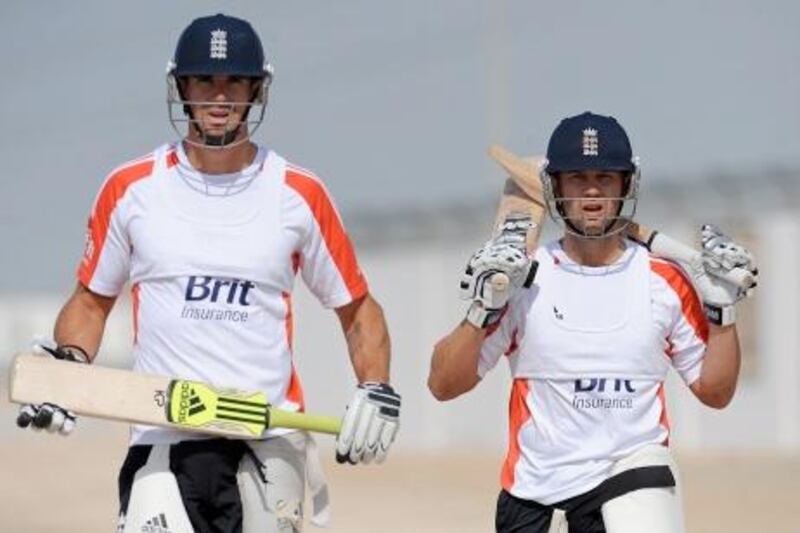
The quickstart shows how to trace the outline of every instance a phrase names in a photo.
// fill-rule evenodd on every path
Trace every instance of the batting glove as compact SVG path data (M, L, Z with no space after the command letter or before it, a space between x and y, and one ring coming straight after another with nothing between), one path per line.
M467 320L478 328L486 328L498 322L511 297L522 288L531 287L538 264L527 255L524 247L503 242L489 241L470 258L460 284L461 298L472 301L467 314Z
M45 430L51 433L57 433L67 436L73 431L76 424L76 416L72 412L51 403L42 404L24 404L20 408L16 422L19 428L31 427L35 431ZM57 359L81 363L88 363L88 357L82 349L76 346L61 346L53 348L37 343L34 347L35 352L44 352Z
M711 323L725 327L736 322L735 304L741 300L752 295L757 284L758 271L753 256L746 248L736 243L714 226L705 224L701 229L702 254L699 260L687 265L695 285L703 301L706 315ZM741 287L723 279L724 274L735 268L747 269L753 276L753 282L747 287Z
M336 443L336 462L353 464L374 462L383 463L399 429L399 412L401 404L401 398L388 383L367 382L359 384L352 400L348 405Z

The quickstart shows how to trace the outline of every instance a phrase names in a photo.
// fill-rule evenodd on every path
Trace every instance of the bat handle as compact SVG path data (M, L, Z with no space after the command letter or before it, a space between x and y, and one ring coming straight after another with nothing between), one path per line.
M723 279L731 283L744 290L748 289L754 285L754 277L752 273L746 269L739 267L723 272L720 276Z
M267 427L276 427L298 429L327 434L338 435L341 428L341 419L329 416L315 415L298 412L290 412L285 410L274 408L270 408L268 416Z
M500 272L493 274L489 281L491 282L493 292L503 292L507 290L510 283L508 276L505 273Z
M698 260L701 256L701 252L663 234L655 231L646 245L651 252L662 257L673 260L686 263L691 263ZM743 290L746 290L752 287L754 283L754 278L753 273L746 269L739 267L715 275L734 285Z

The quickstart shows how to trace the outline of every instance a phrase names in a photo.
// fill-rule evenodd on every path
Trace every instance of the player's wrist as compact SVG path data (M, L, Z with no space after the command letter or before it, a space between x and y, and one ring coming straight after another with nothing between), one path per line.
M729 326L735 324L736 318L736 309L734 304L723 305L706 302L704 302L704 312L710 324L722 327Z
M45 346L40 347L56 359L87 364L90 364L90 359L87 353L84 349L76 345L66 344L64 345L59 345L55 348L52 348Z
M466 321L473 326L481 330L485 330L498 324L502 318L507 308L507 304L500 308L496 309L487 309L480 300L474 300L471 304L467 311L466 317Z

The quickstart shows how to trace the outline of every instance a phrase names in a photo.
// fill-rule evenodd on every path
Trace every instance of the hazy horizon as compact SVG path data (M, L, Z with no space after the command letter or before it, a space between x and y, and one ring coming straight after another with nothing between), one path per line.
M221 11L252 21L276 70L266 122L255 138L323 176L345 216L364 207L438 206L497 194L496 169L484 154L489 143L500 142L521 153L541 152L559 119L588 109L616 116L630 133L648 180L688 180L692 176L730 171L758 174L764 167L800 168L800 73L800 6L793 2L710 1L705 3L640 1L547 3L515 1L464 1L381 3L358 1L332 3L196 2L115 4L94 0L80 3L5 2L0 7L0 24L6 43L0 108L8 126L0 134L0 151L6 170L1 186L0 237L10 251L3 262L0 293L58 289L70 286L82 245L85 219L100 182L113 167L174 138L166 117L164 70L180 32L193 18Z

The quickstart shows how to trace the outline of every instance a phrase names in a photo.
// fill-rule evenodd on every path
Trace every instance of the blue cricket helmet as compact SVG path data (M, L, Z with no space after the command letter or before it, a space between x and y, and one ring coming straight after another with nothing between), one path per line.
M566 118L560 122L551 136L547 150L547 165L543 171L549 174L567 171L592 170L603 170L633 173L636 169L629 139L623 127L611 116L598 115L587 111L579 115Z
M222 14L212 16L197 18L185 29L179 38L171 65L171 73L177 77L193 75L232 75L259 78L270 78L272 73L269 65L265 60L264 52L259 36L247 21Z
M168 118L175 132L187 142L198 146L223 148L235 146L247 141L263 122L267 103L267 89L273 80L273 69L266 60L259 36L247 21L222 14L197 18L183 31L178 41L173 59L169 61L167 69L167 98ZM221 136L207 135L190 110L193 105L207 105L208 102L189 101L184 97L182 84L179 80L189 76L211 76L215 75L248 77L257 81L254 92L248 102L228 103L248 106L237 126ZM192 130L200 134L202 142L190 141L190 134ZM246 127L248 135L243 136L239 133Z

